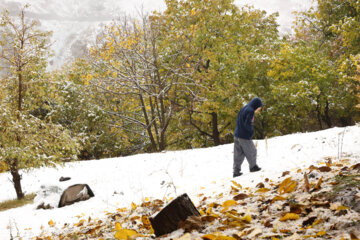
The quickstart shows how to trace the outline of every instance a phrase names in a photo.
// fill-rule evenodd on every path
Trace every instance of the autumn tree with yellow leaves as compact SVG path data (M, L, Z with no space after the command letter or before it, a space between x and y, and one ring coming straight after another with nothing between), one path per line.
M159 20L144 15L141 20L125 18L114 22L106 28L96 45L91 48L91 56L90 61L94 71L84 76L84 82L96 88L98 94L104 95L109 107L108 113L116 119L114 126L125 133L124 137L143 140L143 147L151 151L160 151L165 149L168 144L167 140L168 130L177 108L178 95L184 91L184 84L180 81L188 74L182 70L185 62L179 62L179 57L183 54L179 52L171 53L158 44L167 36L160 34Z

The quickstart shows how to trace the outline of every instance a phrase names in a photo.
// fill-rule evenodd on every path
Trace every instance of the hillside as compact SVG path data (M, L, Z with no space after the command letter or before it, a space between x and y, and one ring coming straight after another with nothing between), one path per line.
M152 236L144 216L151 216L177 196L187 193L199 211L204 214L202 228L187 235L181 230L174 232L165 239L182 237L182 239L254 239L264 237L268 239L286 238L293 239L302 238L355 239L357 225L360 217L354 206L321 192L331 193L333 188L344 189L350 184L352 193L358 197L360 191L358 187L359 175L356 164L360 162L360 126L354 126L343 128L334 128L322 131L309 133L301 133L257 141L258 155L258 163L264 169L260 172L249 174L247 162L243 163L243 176L232 179L232 164L233 144L210 148L151 154L143 154L121 158L71 163L62 168L54 169L45 168L32 170L23 174L23 188L28 193L41 191L41 186L56 186L62 189L77 183L88 183L95 194L95 198L66 207L47 210L36 210L36 205L41 199L37 198L34 204L11 210L0 212L0 239L8 239L10 234L28 239L34 236L57 236L76 235L82 238L112 238L115 234L116 221L118 234L135 233L131 231L121 231L120 227L133 230L140 234L142 239ZM1 201L16 197L8 173L0 174L2 186ZM71 177L71 181L59 183L60 176ZM287 217L295 220L280 219L289 212L296 213ZM307 173L309 184L305 184L304 173ZM56 206L56 199L46 199ZM233 238L216 238L216 235L228 236Z

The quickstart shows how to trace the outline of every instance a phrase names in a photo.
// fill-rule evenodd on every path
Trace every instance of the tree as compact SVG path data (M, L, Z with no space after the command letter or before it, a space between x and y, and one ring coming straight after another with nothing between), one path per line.
M159 27L160 22L143 15L139 23L133 19L126 18L114 22L105 29L102 37L98 39L98 44L91 49L92 56L90 60L94 70L93 74L87 74L84 79L85 84L90 84L97 89L98 94L103 95L110 107L107 112L118 119L114 125L133 139L140 139L150 146L151 151L161 151L167 147L167 135L170 123L174 117L176 97L181 91L180 77L184 63L177 61L182 52L169 55L159 47L159 41L166 36L160 34Z
M37 29L38 22L28 20L25 16L26 5L21 11L18 18L11 18L7 10L2 14L0 26L0 46L1 50L0 55L1 68L3 75L1 81L0 92L2 93L0 105L1 112L0 121L0 157L12 175L14 187L19 200L24 197L21 185L21 177L20 170L25 170L36 167L45 166L54 166L58 162L68 161L76 158L77 148L77 141L71 136L70 132L51 122L34 116L33 111L39 108L46 100L49 96L50 84L46 79L46 71L47 58L50 54L49 47L49 32L43 32Z
M317 55L323 56L323 62L327 62L330 69L335 70L336 86L338 87L336 95L331 95L331 98L336 99L337 105L332 105L332 121L345 126L354 123L354 116L359 115L359 111L355 107L358 102L356 97L359 93L359 82L355 80L356 72L356 67L355 60L360 50L360 5L359 1L353 0L337 1L339 0L317 0L317 8L312 8L308 11L299 13L297 24L295 29L296 33L295 42L305 41L312 49L315 45L317 49L313 49ZM316 65L317 61L312 64Z
M182 114L181 120L185 123L183 131L191 135L192 146L201 146L208 145L209 139L212 145L218 145L223 142L232 141L232 136L236 115L241 106L256 94L263 95L269 87L266 72L268 60L271 54L272 44L277 38L277 25L275 21L276 14L267 16L265 12L246 7L239 9L232 0L215 1L211 0L192 0L186 1L166 0L167 10L158 16L165 22L163 32L167 36L162 45L167 46L169 50L177 51L181 50L188 67L187 71L191 74L191 78L187 79L190 89L189 93L182 96L182 104L185 109L186 115Z
M272 86L272 92L278 103L273 106L272 117L272 123L279 132L286 133L290 133L296 131L303 131L308 130L318 122L318 129L324 129L326 123L326 127L332 127L332 113L337 106L343 102L343 96L341 96L341 86L338 80L338 74L331 64L327 55L318 51L318 45L301 42L297 44L286 43L282 44L280 52L273 61L267 75L274 79Z
M51 111L48 116L52 121L61 125L65 128L71 131L72 134L80 139L80 150L79 159L85 160L115 157L126 154L126 141L121 136L116 129L113 128L113 118L107 114L106 110L112 107L104 105L102 99L94 93L92 88L84 85L82 79L84 74L88 73L89 67L84 60L78 60L73 63L65 65L62 70L53 72L54 83L56 83L56 90L58 96L51 105Z

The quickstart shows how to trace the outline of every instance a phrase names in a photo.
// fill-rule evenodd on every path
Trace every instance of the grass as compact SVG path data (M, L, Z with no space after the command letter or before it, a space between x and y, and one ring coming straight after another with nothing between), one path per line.
M2 202L0 202L0 212L3 211L8 210L14 208L21 207L27 204L32 204L36 195L35 193L30 193L32 194L25 195L25 196L23 199L19 200L15 199L13 200L9 200Z
M342 191L348 188L352 188L353 189L359 187L360 187L360 183L359 179L360 175L356 174L357 175L347 175L337 176L336 175L335 180L338 184L333 187L332 195L329 196L332 197Z

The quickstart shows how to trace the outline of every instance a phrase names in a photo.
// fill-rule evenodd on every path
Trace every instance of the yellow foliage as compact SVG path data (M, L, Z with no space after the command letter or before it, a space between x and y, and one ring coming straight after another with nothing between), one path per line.
M299 215L294 213L286 213L286 215L281 218L280 217L280 221L294 220L298 220L299 219Z
M131 205L131 206L134 211L137 207L137 205L136 204L132 202Z
M122 229L118 231L117 231L114 236L117 239L121 240L125 240L130 239L128 238L137 234L137 232L136 231L128 229Z
M141 219L142 219L142 222L145 228L147 229L151 229L152 228L151 223L148 217L144 215L143 215Z
M116 231L120 231L122 228L121 224L118 222L116 222L115 225L115 229Z
M248 223L250 223L252 219L250 215L246 215L241 219L244 221Z
M264 193L270 191L270 189L266 188L261 188L256 191L257 192Z
M350 209L348 207L344 206L338 206L336 210L338 211Z
M326 231L321 231L317 233L316 232L316 237L323 236L326 234Z
M85 221L86 220L82 219L77 223L76 222L75 226L82 226Z
M281 196L276 196L272 199L271 203L274 203L276 201L282 201L287 199Z
M321 177L318 182L314 188L316 190L320 189L321 187L322 182L323 178L324 177Z
M237 187L240 189L242 189L242 185L241 185L238 183L232 180L231 182Z
M321 219L318 219L316 220L315 221L312 225L313 226L319 225L318 224L323 222L323 220Z
M48 222L49 226L53 227L55 224L53 221L54 220L51 220Z
M212 207L209 207L206 211L206 215L211 215L212 211Z
M215 234L205 234L207 235L203 235L202 238L202 239L207 240L236 240L235 238L227 236Z
M118 212L126 212L127 210L127 208L120 208L116 209Z
M286 179L280 184L279 189L279 193L281 194L286 193L290 193L294 191L295 191L295 190L297 186L297 182L290 179L292 178L290 177Z
M234 200L228 200L226 201L222 204L223 209L224 208L227 208L233 205L237 204L238 203Z

